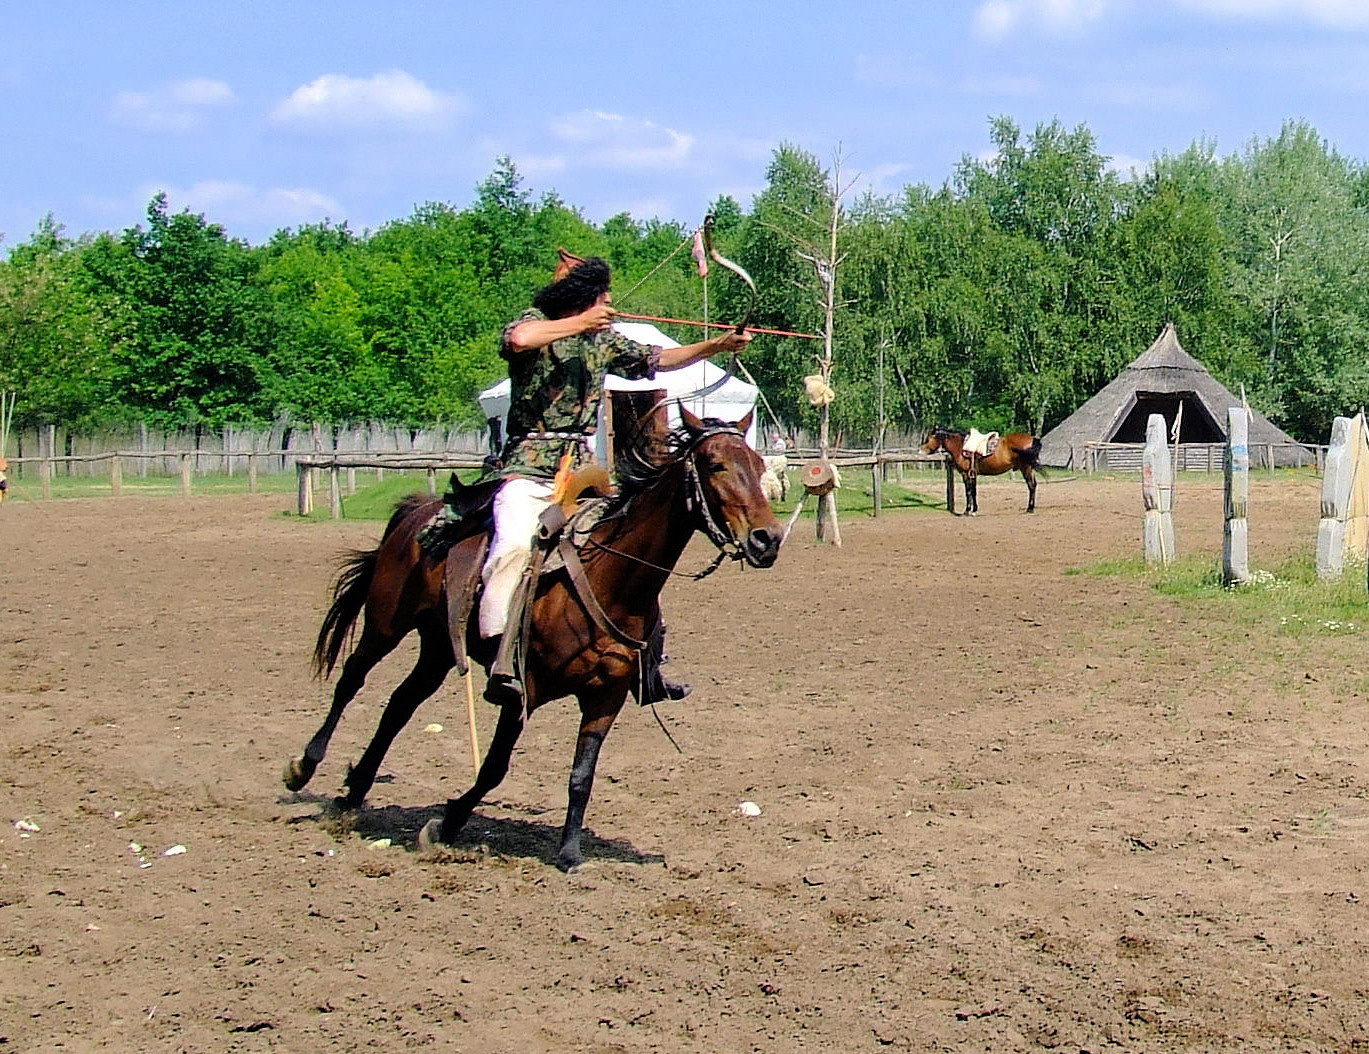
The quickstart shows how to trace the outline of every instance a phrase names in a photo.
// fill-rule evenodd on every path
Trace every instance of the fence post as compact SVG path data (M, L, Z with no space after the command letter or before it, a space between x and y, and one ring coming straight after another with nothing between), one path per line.
M430 497L436 497L438 493L437 482L437 474L435 469L429 468L427 471L427 483L428 493Z
M342 507L340 483L340 470L335 462L330 468L329 477L330 487L329 491L330 507L330 517L334 519L342 518Z
M184 452L179 455L181 491L182 495L188 497L191 495L191 469L190 454Z
M873 476L872 480L873 514L877 519L882 513L882 485L883 467L878 455L872 467Z
M1224 586L1247 584L1252 581L1248 563L1248 525L1247 516L1250 461L1248 439L1249 416L1243 408L1230 407L1227 414L1227 441L1224 458L1225 510L1222 578Z
M313 510L313 492L312 468L297 460L296 464L297 474L298 504L298 512L300 516L309 516Z
M948 512L952 514L956 513L956 500L954 480L955 470L954 465L950 457L946 455L945 462L946 488L946 501Z
M257 456L255 450L247 452L248 493L253 494L257 493L258 482L257 479Z
M118 453L115 453L111 460L110 477L112 496L117 498L121 495L122 479L121 459Z
M1151 414L1148 419L1142 465L1142 491L1144 511L1143 532L1143 546L1145 562L1149 566L1167 566L1173 562L1175 555L1172 510L1173 471L1167 439L1165 418L1160 414Z

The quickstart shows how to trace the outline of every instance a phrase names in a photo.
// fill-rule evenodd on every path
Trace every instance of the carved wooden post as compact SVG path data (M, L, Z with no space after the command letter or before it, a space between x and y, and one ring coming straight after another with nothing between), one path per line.
M1227 413L1227 439L1224 460L1225 506L1222 577L1225 586L1247 584L1252 581L1248 561L1248 526L1247 517L1250 462L1248 439L1249 414L1244 408L1230 407Z
M1143 547L1146 564L1166 566L1173 562L1175 555L1172 508L1173 473L1167 439L1165 418L1160 414L1151 414L1148 418L1142 468L1142 490L1144 510L1143 535Z
M1343 572L1345 553L1363 554L1365 547L1364 501L1356 502L1356 480L1369 466L1369 437L1362 414L1352 418L1338 417L1334 420L1324 466L1316 556L1317 576L1323 579L1338 579Z

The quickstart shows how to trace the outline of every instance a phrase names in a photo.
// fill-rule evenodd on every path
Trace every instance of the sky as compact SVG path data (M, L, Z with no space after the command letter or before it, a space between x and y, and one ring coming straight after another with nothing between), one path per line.
M750 206L777 146L790 143L840 171L852 190L895 195L909 184L943 185L963 158L987 155L991 117L1008 116L1026 133L1047 122L1087 126L1114 167L1124 174L1201 140L1225 157L1278 134L1286 120L1306 121L1346 158L1369 159L1369 0L787 0L719 0L553 3L542 0L278 0L176 0L8 0L0 12L0 253L26 241L48 213L71 235L142 225L155 192L256 245L281 228L328 220L364 233L436 200L463 209L503 155L511 158L534 200L551 191L596 224L620 212L694 225L721 193Z

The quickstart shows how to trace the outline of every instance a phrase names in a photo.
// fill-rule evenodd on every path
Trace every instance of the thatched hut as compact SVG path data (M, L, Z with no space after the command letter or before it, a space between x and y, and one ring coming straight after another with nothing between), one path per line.
M1087 468L1094 466L1127 469L1139 466L1140 452L1104 444L1144 444L1149 415L1162 414L1171 432L1182 408L1179 440L1181 468L1211 466L1215 447L1225 443L1227 410L1241 405L1241 399L1229 391L1180 345L1173 324L1168 322L1152 345L1113 380L1042 438L1041 463L1045 466ZM1315 453L1298 443L1261 414L1252 410L1248 436L1252 465L1299 466L1315 463ZM1221 466L1220 453L1216 453L1216 465Z

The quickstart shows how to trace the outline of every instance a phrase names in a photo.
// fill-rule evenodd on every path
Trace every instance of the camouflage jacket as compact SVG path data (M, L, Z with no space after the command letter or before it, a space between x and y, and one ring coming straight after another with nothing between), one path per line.
M512 355L508 333L521 322L547 318L540 310L530 308L505 328L500 353L507 362L510 380L510 406L506 419L501 475L551 479L563 454L574 449L577 463L592 460L591 437L596 428L605 375L610 372L632 380L654 378L662 349L634 341L613 330L564 338L542 348Z

